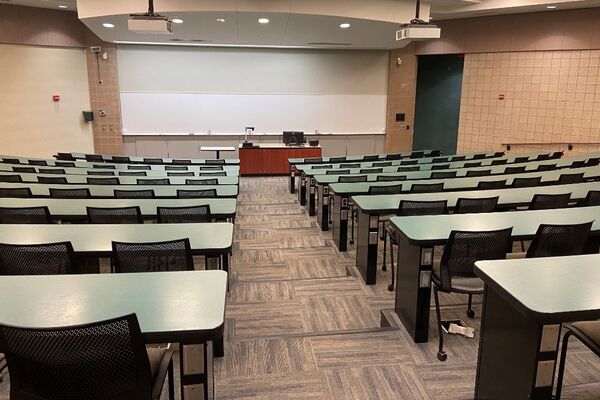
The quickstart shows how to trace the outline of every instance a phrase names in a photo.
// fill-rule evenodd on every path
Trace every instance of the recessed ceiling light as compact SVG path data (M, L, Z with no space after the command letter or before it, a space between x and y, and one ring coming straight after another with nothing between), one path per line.
M346 29L350 27L351 26L350 23L343 23L338 26L342 29Z
M111 23L103 23L103 27L108 28L114 28L115 25Z
M182 24L183 22L183 20L179 18L176 18L172 19L172 22L178 24Z
M548 9L555 9L558 7L554 5L550 5L545 7Z
M267 18L259 18L258 21L259 23L263 24L267 24L271 21Z
M222 23L226 22L226 19L222 18L217 18L216 21Z
M65 5L59 5L58 8L65 9L69 7Z

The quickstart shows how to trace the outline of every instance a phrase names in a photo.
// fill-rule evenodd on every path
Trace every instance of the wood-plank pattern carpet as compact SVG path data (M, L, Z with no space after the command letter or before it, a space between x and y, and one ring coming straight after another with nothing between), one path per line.
M381 310L393 308L393 294L387 290L390 272L379 271L377 286L366 286L356 274L354 247L348 253L338 253L329 233L319 231L315 217L311 218L288 191L287 178L241 178L240 184L230 291L226 311L225 358L215 360L216 398L222 400L255 400L420 399L473 399L478 339L446 337L448 360L442 364L436 359L437 341L435 313L431 312L430 343L416 345L402 328L380 328ZM563 398L582 400L600 399L600 360L574 340L570 346ZM478 331L480 319L468 320L465 314L467 297L442 294L443 318L461 318ZM0 387L0 400L8 398L8 378ZM475 308L478 316L481 308L478 304Z

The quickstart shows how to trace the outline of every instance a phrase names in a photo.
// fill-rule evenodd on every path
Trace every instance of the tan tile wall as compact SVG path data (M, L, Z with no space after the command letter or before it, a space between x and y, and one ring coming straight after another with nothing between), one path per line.
M389 68L387 116L386 129L386 152L392 152L409 151L412 147L416 85L417 59L414 44L412 44L400 49L392 50L390 54L390 64ZM406 113L406 118L405 122L395 122L396 113ZM400 58L401 63L397 64ZM410 129L405 129L407 125Z
M94 148L95 153L108 154L122 154L123 146L121 115L119 92L119 81L117 64L116 45L104 42L89 30L86 37L88 46L102 46L102 51L98 56L99 66L95 54L86 49L91 106L95 117L93 124ZM100 109L105 112L107 116L100 116ZM106 60L101 56L105 53L108 55ZM101 78L102 83L98 83Z
M459 127L458 152L465 152L485 149L501 151L503 143L512 143L512 151L520 152L533 150L567 148L567 143L573 143L572 154L600 151L600 50L508 52L466 54L465 61ZM520 145L516 143L542 143L534 145ZM499 94L505 94L505 100L498 100Z

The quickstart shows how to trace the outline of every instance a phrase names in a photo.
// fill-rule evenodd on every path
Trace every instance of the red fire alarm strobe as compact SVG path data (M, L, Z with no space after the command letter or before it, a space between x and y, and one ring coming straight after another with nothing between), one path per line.
M505 94L503 93L499 93L498 96L498 100L504 100L505 98Z
M60 95L53 95L52 98L53 102L59 102L60 100Z

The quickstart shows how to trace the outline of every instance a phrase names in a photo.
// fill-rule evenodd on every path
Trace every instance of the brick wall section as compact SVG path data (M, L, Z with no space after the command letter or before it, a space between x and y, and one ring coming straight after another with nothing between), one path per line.
M86 36L87 47L86 54L91 105L95 120L93 124L94 148L95 153L116 155L122 154L123 146L121 115L119 92L119 81L117 64L116 45L104 42L88 29ZM102 51L98 56L98 62L95 54L89 50L89 46L102 46ZM100 114L100 109L107 113L103 118ZM102 56L105 52L108 58L104 60ZM101 78L102 84L98 83Z
M417 61L414 44L410 44L404 48L392 50L390 54L390 61L386 132L386 152L392 152L409 151L412 147L416 86ZM396 113L405 113L405 122L396 122ZM398 59L402 61L398 65ZM409 129L405 128L409 125Z
M512 143L512 152L524 152L545 149L566 149L568 143L573 143L573 149L569 154L577 154L600 151L600 80L600 50L512 52L466 54L465 59L458 141L458 152L468 152L482 149L503 150L502 143ZM554 145L519 145L513 143L561 143ZM498 100L499 94L505 94L505 100Z

